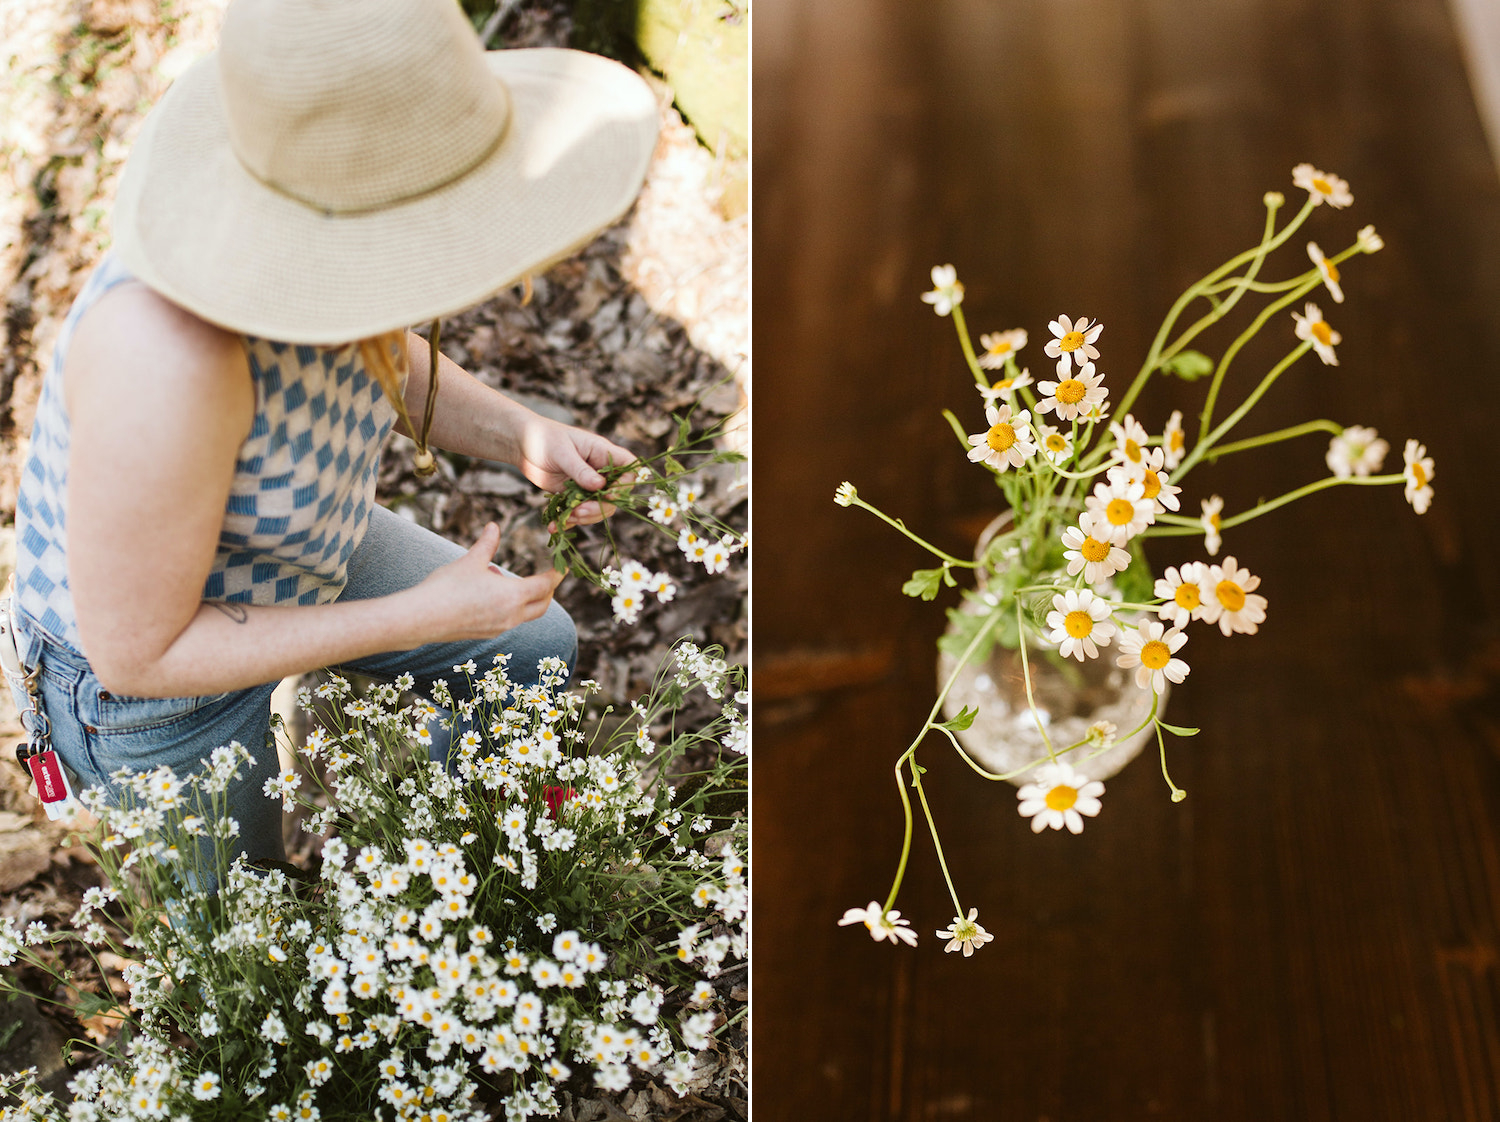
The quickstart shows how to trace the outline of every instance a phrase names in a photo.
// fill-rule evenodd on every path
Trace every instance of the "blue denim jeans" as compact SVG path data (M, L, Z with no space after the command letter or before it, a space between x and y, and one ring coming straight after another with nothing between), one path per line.
M122 768L144 771L168 764L180 777L196 773L214 748L238 740L254 757L230 792L230 814L240 823L239 849L251 859L283 859L281 801L263 795L264 783L281 770L270 726L270 701L276 682L210 696L156 699L115 696L105 690L82 655L45 634L24 617L17 624L25 643L24 660L28 668L39 664L42 705L50 723L52 745L78 788L98 785L111 790L110 774ZM548 655L565 659L571 672L577 657L576 630L566 611L553 601L543 616L489 640L430 644L411 650L378 654L336 667L391 682L405 671L415 676L418 691L426 694L435 678L447 680L457 702L466 699L467 679L452 668L472 658L481 673L493 665L493 655L508 652L510 681L529 686L537 681L537 662ZM464 548L377 506L361 543L351 554L340 602L383 597L417 584L438 567L464 554ZM459 728L444 731L434 722L432 756L444 760Z

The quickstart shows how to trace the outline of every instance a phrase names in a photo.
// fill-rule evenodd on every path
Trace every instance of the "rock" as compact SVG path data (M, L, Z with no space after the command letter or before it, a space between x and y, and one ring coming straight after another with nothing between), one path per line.
M11 1072L36 1067L39 1085L56 1095L62 1095L71 1074L63 1058L65 1036L59 1027L41 1014L32 997L12 993L8 1001L0 1002L0 1041L6 1042L0 1049L0 1072Z
M43 833L33 827L13 832L0 833L0 895L13 892L47 870L51 863L52 843Z

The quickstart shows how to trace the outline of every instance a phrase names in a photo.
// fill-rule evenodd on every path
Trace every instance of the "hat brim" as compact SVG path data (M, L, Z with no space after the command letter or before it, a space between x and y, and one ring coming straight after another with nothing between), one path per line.
M478 166L435 191L382 209L342 214L326 213L273 189L247 172L233 153L211 56L182 74L149 117L122 176L113 214L114 252L148 286L204 319L239 333L298 343L339 344L458 311L575 251L626 211L639 191L659 131L655 97L642 78L616 62L582 52L549 48L487 52L486 63L509 91L512 113L503 141Z

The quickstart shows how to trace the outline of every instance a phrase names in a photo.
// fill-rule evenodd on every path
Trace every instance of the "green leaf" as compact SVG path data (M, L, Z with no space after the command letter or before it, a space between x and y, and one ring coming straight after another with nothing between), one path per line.
M911 578L903 585L902 590L905 595L919 597L924 601L933 601L942 583L952 588L957 585L947 565L932 569L919 569L914 571Z
M1158 720L1157 723L1161 729L1182 737L1189 737L1197 735L1201 730L1197 728L1188 728L1177 726Z
M1208 356L1193 350L1184 350L1163 362L1160 367L1163 372L1174 375L1185 381L1195 381L1213 371L1214 363Z
M968 729L972 724L979 711L976 706L972 711L969 707L965 706L958 715L948 721L940 723L936 727L955 731L962 731Z
M117 1007L118 1003L113 996L105 997L89 992L84 992L80 994L74 1014L81 1020L95 1016L104 1011Z

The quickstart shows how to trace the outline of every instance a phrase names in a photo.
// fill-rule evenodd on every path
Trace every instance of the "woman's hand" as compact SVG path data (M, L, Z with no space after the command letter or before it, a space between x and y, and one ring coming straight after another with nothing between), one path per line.
M499 527L491 521L465 555L435 571L404 595L413 598L424 642L444 642L475 639L489 639L544 614L563 575L553 569L524 579L503 573L490 561L499 545Z
M532 483L549 492L558 491L571 479L587 490L598 490L607 482L598 469L635 462L636 457L626 449L588 431L559 423L532 413L522 424L517 434L518 456L515 464ZM614 506L591 500L575 508L569 516L567 525L571 526L598 522L614 511Z

